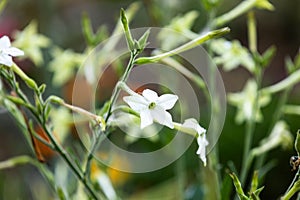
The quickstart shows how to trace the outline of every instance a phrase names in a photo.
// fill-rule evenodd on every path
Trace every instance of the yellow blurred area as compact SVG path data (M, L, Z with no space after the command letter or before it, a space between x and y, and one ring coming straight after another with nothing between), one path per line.
M116 154L112 156L109 154L101 153L98 158L102 160L109 160L109 165L111 166L106 166L103 164L95 160L92 161L91 166L91 178L94 182L101 173L105 173L110 179L114 187L119 187L123 185L129 180L130 176L130 174L116 169L117 167L121 165L125 166L130 167L129 163L123 158Z

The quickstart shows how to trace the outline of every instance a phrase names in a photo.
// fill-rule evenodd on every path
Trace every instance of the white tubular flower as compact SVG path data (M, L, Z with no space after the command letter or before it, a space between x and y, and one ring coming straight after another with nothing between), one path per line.
M197 133L197 137L198 149L196 153L197 153L202 161L203 161L205 167L206 165L206 146L209 144L206 138L206 129L200 126L196 119L192 118L185 120L182 126L185 128L189 128L195 130Z
M21 50L17 48L13 47L11 47L11 43L9 38L6 36L4 36L0 38L0 64L2 64L10 67L11 65L12 67L13 63L12 57L19 56L25 55L23 54L25 53Z
M160 124L164 125L172 129L174 128L174 127L171 114L166 111L170 109L175 105L175 104L178 99L177 95L170 94L166 94L159 96L156 92L149 89L145 89L142 93L142 95L136 94L137 95L127 96L122 99L132 108L132 109L140 114L141 124L141 129L142 129L150 125L155 121Z

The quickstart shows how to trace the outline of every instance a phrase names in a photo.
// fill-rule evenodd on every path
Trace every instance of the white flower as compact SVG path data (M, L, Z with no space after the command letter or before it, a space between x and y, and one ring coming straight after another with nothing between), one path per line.
M196 152L199 156L202 161L203 161L205 167L206 165L206 146L209 144L206 138L206 130L200 126L196 119L192 118L185 120L182 126L185 128L189 128L195 130L197 133L197 142L199 147L198 148L197 152Z
M138 94L131 96L127 96L123 98L124 100L132 109L140 114L141 123L141 127L143 130L143 128L152 124L154 120L158 123L166 126L172 129L174 128L174 125L172 121L172 117L171 114L166 111L167 110L171 109L175 104L178 99L177 95L170 94L166 94L159 96L158 97L157 93L149 89L145 89L142 93L142 95L138 95Z
M43 35L38 33L38 28L37 21L33 20L21 31L16 31L14 34L14 39L13 45L19 48L24 49L26 58L29 58L36 66L40 66L44 63L43 58L42 48L44 48L49 47L51 43L50 39Z
M237 112L235 120L238 124L240 124L245 121L250 120L252 116L253 115L256 122L260 122L263 120L263 116L261 110L261 108L266 106L270 102L271 98L268 94L260 94L258 100L257 110L255 112L255 102L257 97L256 96L258 92L257 89L257 85L255 81L251 79L249 79L244 87L243 91L236 93L232 93L228 94L228 103L237 107Z
M246 48L242 46L238 40L230 41L228 41L224 39L218 39L213 41L212 40L211 47L212 49L218 56L215 57L214 60L216 64L222 64L225 71L229 71L234 69L240 66L240 65L246 67L250 72L254 72L255 68L255 64L249 52Z
M12 67L13 63L12 57L15 56L20 56L24 55L24 52L19 49L15 48L16 47L11 47L11 43L9 38L6 36L4 36L0 38L0 64L2 64L10 67L11 65Z

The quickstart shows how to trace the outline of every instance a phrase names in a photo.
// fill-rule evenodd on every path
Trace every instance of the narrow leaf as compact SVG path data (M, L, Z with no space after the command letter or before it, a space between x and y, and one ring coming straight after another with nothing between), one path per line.
M245 195L240 182L238 179L238 177L233 173L231 173L229 174L232 179L237 193L240 199L241 200L249 200L249 198Z
M148 29L141 37L138 41L139 47L140 47L139 51L141 51L146 47L148 38L150 33L150 29Z

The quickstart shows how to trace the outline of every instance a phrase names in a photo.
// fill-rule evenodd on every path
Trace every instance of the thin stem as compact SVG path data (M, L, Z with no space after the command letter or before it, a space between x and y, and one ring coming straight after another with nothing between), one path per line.
M261 86L262 78L262 74L261 65L260 67L258 63L256 63L256 76L257 90L251 118L246 122L246 127L244 145L242 163L242 165L240 177L241 184L243 185L245 184L248 173L249 170L252 163L253 159L247 159L250 154L255 127L255 120L256 114L259 108L258 102L261 94L259 93L259 89ZM252 50L251 48L252 53L256 53L257 47L257 38L256 33L257 35L255 20L254 15L255 14L251 13L248 16L248 21L249 43L251 47L252 45Z
M212 23L214 27L224 26L222 25L226 24L236 18L242 15L247 12L255 6L257 0L247 0L243 1L238 5L234 8L228 12L214 19Z
M208 166L202 169L202 176L203 180L206 184L206 188L207 192L204 199L207 200L214 199L218 200L221 199L221 188L220 190L221 177L219 165L219 154L218 146L217 144L207 156ZM208 87L210 87L210 91L211 95L216 93L216 85L215 81L216 69L211 62L208 67L209 73ZM218 114L218 108L220 105L218 98L208 98L211 96L207 96L207 101L210 102L210 106L212 115ZM208 23L207 28L208 30L212 30L216 28L213 22L216 13L214 8L213 11L209 13ZM212 128L211 132L212 136L211 135L212 140L217 140L216 131L215 130L219 125L219 119L215 118L212 122ZM212 56L213 54L212 50L208 44L208 53Z
M284 193L287 194L289 192L292 187L299 177L300 173L300 168L298 168L297 172L294 177L286 192Z
M0 170L2 170L12 168L17 166L26 164L30 164L38 168L49 182L52 188L55 189L55 184L54 179L52 174L48 169L44 167L44 165L34 159L33 158L26 155L21 155L23 156L17 156L4 161L1 161L0 164Z
M39 162L32 158L26 155L22 155L24 156L18 156L11 158L7 159L9 160L1 161L0 164L0 170L7 169L15 167L19 165L27 164L29 163L33 165L38 166L39 164Z
M300 180L296 180L298 181L295 180L299 178L299 168L298 171L294 178L293 182L292 183L289 188L289 189L281 199L282 200L288 200L296 193L300 191Z
M54 96L50 96L52 97L49 97L48 101L53 102L51 103L56 103L69 109L80 114L89 118L97 122L97 123L102 125L102 127L105 127L104 119L100 116L94 114L82 108L72 105L71 105L67 103L62 99L58 97Z
M102 141L103 140L106 133L106 131L100 130L98 134L96 134L96 138L95 138L90 151L89 151L87 159L84 173L84 177L86 178L88 177L90 173L91 161L93 157L94 152L96 151L99 145ZM110 102L108 109L107 114L104 121L105 125L108 121L108 120L112 113L112 107L114 104L121 90L118 84L117 84L114 89L111 97ZM125 71L120 81L121 82L125 82L128 78L129 75L134 65L134 62L138 54L138 52L132 51L130 57L130 59L128 63ZM102 134L103 136L101 140L101 138Z
M255 122L255 113L257 112L258 108L258 100L260 95L257 91L257 94L255 100L253 111L253 113L251 117L246 123L245 140L243 153L242 168L240 176L240 180L242 184L246 184L245 183L250 166L251 166L252 160L248 159L248 158L252 144L253 136L254 136ZM258 88L260 87L261 83L261 75L258 76L260 76L257 82Z
M249 11L247 16L248 20L247 19L248 33L248 38L250 51L253 53L257 52L257 34L256 25L256 21L254 13L254 11Z
M120 81L118 82L126 82L126 80L127 80L131 70L132 70L133 66L134 66L135 60L138 54L137 52L131 52L130 59L127 66L125 71ZM105 122L107 122L109 117L110 117L111 113L112 107L114 104L119 94L121 89L116 85L113 91L113 93L111 97L109 106L106 118L105 117Z

